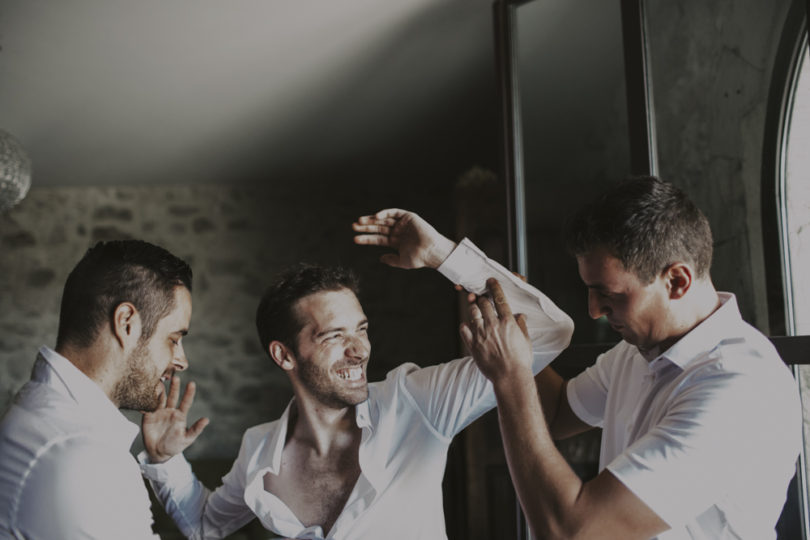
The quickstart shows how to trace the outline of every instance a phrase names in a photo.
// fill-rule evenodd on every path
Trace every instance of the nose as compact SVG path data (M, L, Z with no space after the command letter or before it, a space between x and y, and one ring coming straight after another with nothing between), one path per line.
M359 336L351 336L347 338L346 349L346 354L348 357L362 360L366 358L369 354L370 346L366 338Z
M610 310L603 302L599 295L594 291L589 289L588 294L588 306L589 316L593 319L598 319L604 315L609 314Z
M187 369L189 364L185 354L182 344L176 348L176 352L172 360L172 365L175 371L183 371Z

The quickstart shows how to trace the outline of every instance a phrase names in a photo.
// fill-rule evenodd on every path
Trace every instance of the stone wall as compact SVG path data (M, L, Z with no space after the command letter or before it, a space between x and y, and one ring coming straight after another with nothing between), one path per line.
M735 292L744 318L766 333L769 329L760 210L761 202L762 162L766 108L776 52L791 0L743 0L685 1L653 0L647 3L649 47L660 170L661 176L684 188L708 217L714 234L715 252L712 275L718 289Z
M292 186L285 190L207 185L197 186L101 188L97 187L33 188L26 199L8 214L0 217L0 411L5 409L14 393L27 379L39 345L55 345L61 291L67 275L89 246L100 240L139 238L161 245L191 264L194 274L193 311L190 332L184 341L191 368L181 378L198 382L198 394L191 416L208 416L212 423L187 453L191 457L234 457L245 427L277 418L292 394L286 376L262 353L253 323L256 304L271 275L287 265L300 261L348 264L359 271L362 282L361 299L371 322L372 356L369 379L381 379L387 370L407 360L427 364L449 359L456 354L457 341L454 291L438 273L425 270L408 272L389 268L376 262L381 250L353 245L350 224L356 216L377 210L383 203L373 193L326 189L309 191L305 197ZM433 197L416 186L412 195L426 202L420 204L406 196L392 197L424 214L447 233L452 219L438 208L447 200L440 189Z

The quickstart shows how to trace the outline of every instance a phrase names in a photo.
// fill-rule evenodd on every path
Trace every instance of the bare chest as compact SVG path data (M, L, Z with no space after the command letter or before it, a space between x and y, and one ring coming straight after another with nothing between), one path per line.
M264 489L283 501L305 527L320 525L327 534L342 511L356 483L360 473L357 448L352 447L320 457L315 456L308 452L297 452L295 447L287 447L284 451L279 476L268 472L264 478Z

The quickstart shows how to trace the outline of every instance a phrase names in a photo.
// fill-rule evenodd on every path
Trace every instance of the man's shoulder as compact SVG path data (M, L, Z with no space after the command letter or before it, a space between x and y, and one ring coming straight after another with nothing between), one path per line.
M50 485L55 489L61 486L87 485L95 479L108 487L121 474L122 468L130 468L134 464L129 453L108 445L100 435L87 430L72 431L66 430L30 430L25 433L21 427L16 430L4 431L0 437L0 469L4 478L15 484L14 489L33 489L40 490L43 486Z
M28 382L14 398L12 404L0 421L0 448L10 443L26 447L42 448L48 445L50 441L80 436L91 429L92 425L79 409L75 402L68 397L53 391L44 385Z
M395 381L412 373L419 370L425 369L412 362L406 362L396 367L388 372L384 380L376 383L370 383L373 385L382 385L389 381Z
M756 329L745 324L749 327L743 336L723 340L714 351L709 354L712 372L721 373L727 378L731 379L738 385L747 384L756 390L761 399L764 394L771 396L797 393L797 384L793 375L770 340Z
M627 364L642 363L646 363L641 354L636 346L622 340L610 347L595 358L594 363L601 369L620 369Z

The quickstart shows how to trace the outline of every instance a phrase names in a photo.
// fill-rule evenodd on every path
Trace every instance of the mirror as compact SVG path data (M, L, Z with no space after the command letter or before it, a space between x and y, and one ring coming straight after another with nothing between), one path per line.
M600 342L612 339L607 325L590 319L584 309L587 291L581 286L573 259L565 253L561 239L562 227L567 217L601 184L625 175L631 168L620 0L539 0L518 6L516 21L518 91L520 95L520 120L522 128L526 220L527 270L530 280L543 290L553 290L556 302L576 319L575 342Z

